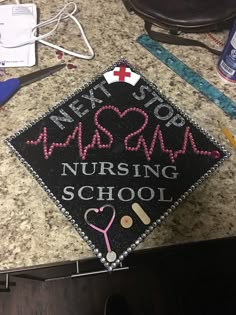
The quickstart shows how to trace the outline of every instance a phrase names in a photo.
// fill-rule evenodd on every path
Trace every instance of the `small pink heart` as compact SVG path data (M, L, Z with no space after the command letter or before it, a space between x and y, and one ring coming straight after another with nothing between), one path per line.
M103 233L108 231L112 224L114 220L115 216L115 208L111 205L107 204L99 208L90 208L86 210L84 217L87 224L96 230ZM102 229L93 224L89 222L88 218L88 214L91 212L96 212L94 213L99 214L99 212L104 212L102 211L106 208L108 208L112 209L112 216L105 229Z
M100 123L99 122L99 117L102 112L109 111L113 111L121 119L125 118L128 114L132 113L143 117L143 121L137 129L132 131L132 132L125 136L124 143L127 148L129 139L141 133L146 127L148 123L148 116L142 109L134 107L128 108L124 111L122 112L116 107L112 105L105 105L100 108L95 114L94 119L95 117L95 124L98 129L103 131L106 134L112 138L112 133ZM127 126L128 128L131 126Z
M86 210L84 217L87 224L94 229L100 232L104 235L105 240L108 252L111 252L111 248L107 233L111 226L114 220L115 216L115 209L112 205L108 204L107 204L102 207L98 208L90 208ZM90 212L94 212L97 214L100 212L104 212L102 211L106 208L108 208L112 209L112 216L108 224L105 229L101 229L101 228L89 222L87 217Z

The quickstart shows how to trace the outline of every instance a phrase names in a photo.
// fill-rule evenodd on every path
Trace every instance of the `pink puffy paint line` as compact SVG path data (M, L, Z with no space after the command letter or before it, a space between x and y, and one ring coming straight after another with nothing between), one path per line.
M128 135L125 139L124 141L126 150L129 151L134 151L136 152L143 149L147 160L150 161L156 144L157 140L158 139L160 146L161 151L169 155L170 161L174 164L179 155L185 155L187 152L187 146L189 142L190 144L193 152L197 155L202 155L209 156L214 159L216 159L220 158L220 152L216 150L212 151L203 150L199 150L196 145L194 138L191 132L190 131L190 127L186 127L183 142L182 148L179 150L174 151L174 150L167 148L166 148L162 132L159 125L157 125L155 130L153 136L150 148L148 148L145 138L141 135L138 140L136 147L132 147L128 145L128 143L129 139L134 136L132 135Z
M98 209L99 208L92 208L88 209L85 213L85 220L89 226L93 228L95 230L103 234L104 236L105 241L108 252L111 252L111 248L108 236L107 234L114 220L115 216L115 210L113 206L111 205L106 205L102 207ZM89 222L87 218L88 213L91 212L99 213L99 211L101 212L107 207L108 207L112 208L113 214L112 212L112 216L107 226L104 230Z
M84 146L83 143L83 125L80 121L71 134L69 134L64 142L52 142L49 146L48 141L48 136L47 127L43 127L43 132L41 132L36 140L27 140L25 144L37 146L41 143L43 144L43 150L44 156L46 160L52 155L55 148L65 148L70 145L71 141L77 138L77 142L80 158L85 161L89 150L96 147L100 149L110 149L112 144L114 140L113 135L105 128L99 123L98 118L101 112L108 110L113 110L121 119L129 113L134 112L140 114L144 117L144 121L141 127L130 135L128 136L134 136L142 132L145 128L148 122L148 116L145 112L138 108L128 108L122 113L114 106L110 105L106 105L101 107L94 115L94 124L97 128L94 132L91 143ZM105 144L101 143L101 139L99 131L105 134L109 138L108 143Z
M72 133L73 134L68 135L68 136L65 142L54 142L50 145L48 145L48 140L47 127L43 127L43 131L35 141L34 140L30 140L26 141L26 144L35 145L37 145L42 142L43 144L43 148L44 156L46 160L52 155L55 148L66 148L70 143L73 140L77 137L77 141L79 150L79 155L83 161L84 160L85 160L89 149L93 149L96 144L99 149L106 149L110 148L113 141L113 137L110 133L106 133L109 138L109 143L107 144L101 144L100 136L98 130L95 130L91 143L83 147L82 140L82 124L83 123L79 122L78 127L77 125Z
M203 155L208 156L214 159L218 159L220 156L220 152L216 150L212 151L202 150L198 148L192 134L189 126L186 127L184 134L182 148L176 151L166 147L163 135L159 125L156 125L152 138L150 147L149 148L144 136L142 133L148 125L148 115L141 109L133 107L127 109L123 112L120 112L119 109L111 105L103 106L94 114L94 124L97 128L95 130L90 143L86 145L83 145L83 126L82 121L78 124L70 135L68 135L65 142L53 142L48 144L47 126L43 128L43 132L41 132L36 140L27 140L25 144L38 146L42 142L44 156L46 160L52 155L55 149L65 148L70 145L71 141L77 138L77 142L79 154L82 160L86 159L89 150L93 149L96 147L100 149L111 149L114 138L111 132L109 131L99 123L99 115L104 111L109 110L115 112L121 119L131 112L141 115L144 120L140 127L135 131L127 135L124 140L125 151L134 152L143 151L147 160L150 161L152 157L155 148L159 141L159 150L166 154L168 153L171 163L175 163L179 155L185 155L187 152L187 146L189 142L193 152L197 155ZM102 143L100 133L102 132L109 138L108 143ZM138 135L139 135L136 145L132 146L129 145L129 141Z

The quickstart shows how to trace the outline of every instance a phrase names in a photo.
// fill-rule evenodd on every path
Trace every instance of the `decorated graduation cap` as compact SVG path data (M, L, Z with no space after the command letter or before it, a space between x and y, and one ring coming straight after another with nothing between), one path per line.
M21 161L28 169L58 207L88 244L107 269L112 270L141 242L145 240L146 236L168 216L206 178L229 156L228 152L204 130L195 123L186 113L166 99L153 84L147 81L133 66L123 59L117 62L82 88L66 98L42 116L6 140L7 143Z

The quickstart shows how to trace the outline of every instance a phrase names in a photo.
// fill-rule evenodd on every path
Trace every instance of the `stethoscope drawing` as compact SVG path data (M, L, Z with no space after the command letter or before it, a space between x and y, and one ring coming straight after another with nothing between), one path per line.
M99 208L91 208L87 209L84 215L84 218L86 222L90 227L99 232L103 234L105 241L108 253L107 253L106 257L109 262L111 262L115 261L117 256L115 252L111 250L111 247L110 242L108 236L108 232L110 228L113 223L115 218L116 212L115 208L110 204L107 204ZM112 211L112 216L108 224L105 229L102 229L93 224L89 222L88 218L88 214L91 212L99 213L100 212L104 212L102 211L106 208L110 208Z

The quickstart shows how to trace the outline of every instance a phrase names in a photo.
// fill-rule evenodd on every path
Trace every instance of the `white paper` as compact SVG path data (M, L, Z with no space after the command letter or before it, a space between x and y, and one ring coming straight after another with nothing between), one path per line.
M17 45L24 42L27 42L32 39L32 30L37 22L37 10L35 4L21 4L19 5L0 5L0 44L4 45L9 46ZM15 48L6 48L0 47L0 67L18 67L31 66L35 65L36 60L35 57L35 43L29 44L19 47Z

